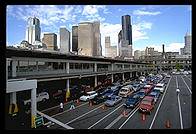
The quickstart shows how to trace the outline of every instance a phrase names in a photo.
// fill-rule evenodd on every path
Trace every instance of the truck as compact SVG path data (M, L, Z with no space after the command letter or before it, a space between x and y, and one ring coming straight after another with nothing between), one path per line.
M122 87L119 92L118 95L118 96L127 97L133 93L134 91L132 85L127 85L123 87Z
M46 92L42 92L36 95L36 101L39 102L43 101L44 102L49 99L49 94ZM24 100L24 105L30 105L31 101L31 99L27 99L29 100Z

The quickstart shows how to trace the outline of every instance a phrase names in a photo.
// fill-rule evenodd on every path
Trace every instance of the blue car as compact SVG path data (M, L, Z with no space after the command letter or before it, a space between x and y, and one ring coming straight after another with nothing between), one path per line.
M142 89L142 91L141 89L138 93L137 91L137 96L138 94L141 99L145 97L146 93L146 91Z
M136 91L137 91L141 88L140 84L134 84L133 86L133 90Z
M153 97L155 102L157 102L159 96L157 92L152 92L147 96L149 96Z
M135 94L131 96L125 101L124 106L128 108L133 108L139 104L141 100L140 96L137 94Z
M118 94L118 90L111 90L113 89L109 90L103 95L104 100L105 99L112 97L110 96L117 95Z
M107 106L113 106L121 102L122 101L122 97L114 95L112 96L110 97L112 98L110 98L106 101L103 103Z

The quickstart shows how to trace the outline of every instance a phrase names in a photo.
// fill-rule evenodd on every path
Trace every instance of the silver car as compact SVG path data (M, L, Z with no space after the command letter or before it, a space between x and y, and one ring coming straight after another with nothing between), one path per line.
M122 97L114 95L112 96L106 101L103 103L107 106L113 106L121 102L122 101Z

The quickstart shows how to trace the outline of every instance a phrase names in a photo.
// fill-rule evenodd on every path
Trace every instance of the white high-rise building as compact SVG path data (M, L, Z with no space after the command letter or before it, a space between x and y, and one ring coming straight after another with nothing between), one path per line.
M32 17L28 18L27 22L26 31L26 41L27 41L31 44L33 44L34 41L40 41L40 34L41 32L40 23L39 19L34 16L35 17Z
M65 28L60 28L60 52L70 52L70 32Z

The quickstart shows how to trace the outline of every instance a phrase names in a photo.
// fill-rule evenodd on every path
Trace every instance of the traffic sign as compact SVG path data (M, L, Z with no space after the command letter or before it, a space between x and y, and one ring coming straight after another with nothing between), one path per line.
M35 127L35 128L40 126L44 124L43 116L39 116L34 119Z

